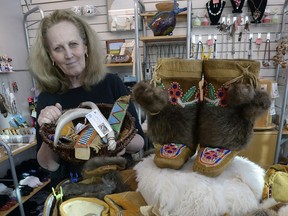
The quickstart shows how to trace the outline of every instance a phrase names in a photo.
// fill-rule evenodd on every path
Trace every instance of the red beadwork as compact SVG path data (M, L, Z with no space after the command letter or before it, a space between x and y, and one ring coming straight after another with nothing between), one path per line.
M172 84L171 82L170 88L168 90L169 98L171 103L175 105L177 104L177 100L182 97L183 93L179 83L175 82L173 82Z

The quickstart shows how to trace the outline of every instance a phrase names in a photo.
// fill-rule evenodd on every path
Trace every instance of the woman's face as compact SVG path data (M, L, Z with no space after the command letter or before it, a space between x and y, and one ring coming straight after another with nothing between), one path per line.
M62 21L48 29L47 34L48 43L49 47L49 52L51 60L55 63L72 82L76 77L76 81L84 70L85 66L85 54L87 51L87 47L84 43L83 39L80 36L79 32L77 28L73 23L66 21Z

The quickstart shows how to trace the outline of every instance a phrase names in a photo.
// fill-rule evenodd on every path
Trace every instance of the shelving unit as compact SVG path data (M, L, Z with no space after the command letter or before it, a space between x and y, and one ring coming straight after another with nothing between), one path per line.
M147 62L147 55L146 44L151 42L156 43L163 43L184 42L184 44L186 40L186 56L187 60L190 56L191 42L191 31L192 27L191 23L192 17L192 0L187 0L187 11L178 14L177 17L185 18L186 17L187 26L186 31L186 35L161 36L147 36L147 20L151 19L156 13L157 12L146 12L145 9L145 4L143 8L144 11L141 13L139 13L138 8L139 1L135 0L134 9L135 14L134 15L136 18L139 14L142 18L143 26L142 36L139 36L139 23L138 19L135 20L135 48L136 54L135 58L136 60L135 64L136 72L136 78L137 82L139 82L142 76L141 75L141 62L140 41L144 42L143 43L143 62ZM177 22L180 21L177 18Z
M275 151L274 162L275 164L278 163L279 159L282 141L283 132L285 113L286 115L286 108L288 92L288 72L286 67L285 71L286 75L286 81L284 89L284 93L282 103L281 111L280 115L279 128L279 132L277 138L277 142ZM286 20L286 16L288 12L288 0L285 0L285 2L283 6L282 20L281 25L281 31L280 35L282 38L285 31ZM280 65L278 65L277 70L276 76L276 80L278 80L278 76L280 68Z
M187 38L186 35L180 35L176 36L156 36L158 37L150 36L146 36L140 37L140 41L147 43L150 42L170 42L183 41L185 42Z
M108 67L132 67L133 65L133 63L119 63L117 64L105 64L107 68Z
M30 194L26 196L22 196L21 199L22 199L22 203L24 203L32 197L46 186L50 183L50 179L47 181L42 183L44 184L36 188L34 188L34 189ZM5 216L12 212L15 209L20 205L17 204L13 206L9 209L5 211L0 211L0 216Z
M36 146L36 142L32 142L28 144L22 144L20 143L16 145L20 146L11 151L10 145L2 142L0 142L0 146L4 146L5 150L6 148L7 155L1 155L0 160L0 164L7 160L9 160L13 179L13 183L15 187L16 194L18 202L19 203L13 206L9 209L5 211L0 211L0 216L4 216L9 214L11 212L16 208L19 207L21 216L25 216L24 212L23 203L25 202L50 183L50 180L42 183L44 184L36 188L27 196L21 196L20 194L18 181L15 169L15 165L14 163L13 156L17 155L23 152Z
M18 147L14 150L12 151L12 155L14 156L20 153L33 147L36 146L36 142L31 142L33 143L25 144L17 144L20 146ZM8 159L8 155L4 155L0 157L0 165L1 163L1 162L6 161Z
M14 71L1 71L0 74L7 74L14 73Z

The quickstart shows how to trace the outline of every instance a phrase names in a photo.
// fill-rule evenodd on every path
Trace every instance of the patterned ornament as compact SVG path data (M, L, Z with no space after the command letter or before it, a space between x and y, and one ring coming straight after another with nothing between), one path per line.
M160 156L163 158L176 158L179 154L180 156L180 154L185 147L186 149L186 145L182 144L168 143L169 144L165 144L161 147L160 152Z
M202 165L209 167L214 166L216 166L222 162L231 152L231 151L227 149L217 148L213 148L207 147L201 152L200 156L199 161Z
M180 100L183 94L182 90L179 83L177 82L172 82L168 90L169 99L172 104L177 105L177 102L179 98Z

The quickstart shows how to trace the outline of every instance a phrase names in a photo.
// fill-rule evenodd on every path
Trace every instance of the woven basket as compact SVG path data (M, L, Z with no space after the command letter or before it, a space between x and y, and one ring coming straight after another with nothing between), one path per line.
M137 131L135 127L135 119L127 110L122 126L121 131L116 141L117 143L116 149L112 151L107 149L108 145L104 145L97 153L91 148L90 154L90 158L97 156L116 156L120 151L124 149L135 135ZM77 164L81 164L87 161L75 158L75 150L73 145L68 143L60 143L55 147L52 140L49 139L50 135L55 133L56 125L54 124L43 124L40 128L39 132L44 142L49 145L50 148L59 155L62 159L71 163ZM103 115L108 119L113 105L107 104L97 104L98 107Z

